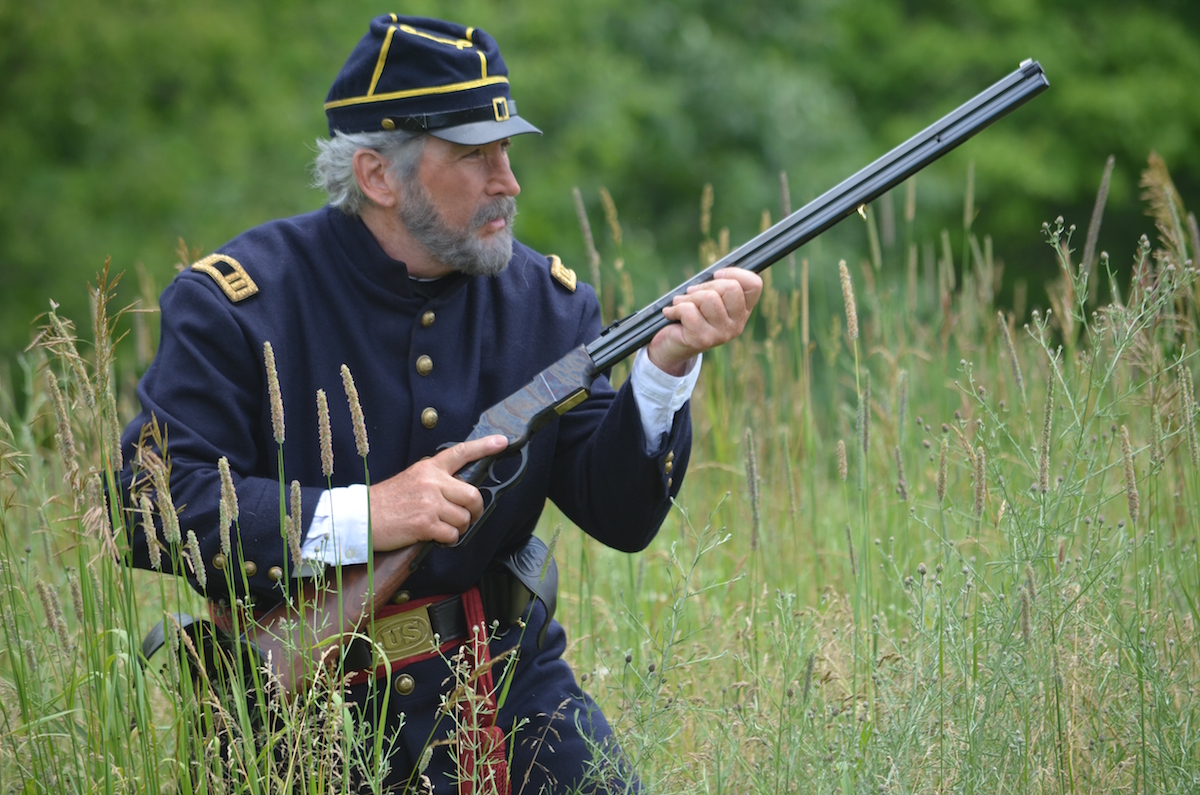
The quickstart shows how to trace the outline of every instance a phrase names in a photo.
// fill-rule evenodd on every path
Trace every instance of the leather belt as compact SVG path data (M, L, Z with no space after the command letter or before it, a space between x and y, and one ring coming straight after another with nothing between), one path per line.
M465 615L463 595L427 597L409 602L406 592L401 592L405 601L388 606L376 614L373 631L368 623L358 629L383 650L388 662L393 666L411 658L422 658L433 653L436 635L438 646L467 637L469 623ZM513 558L486 572L477 585L482 609L489 625L494 622L501 633L520 620L535 597L544 601L548 593L547 626L553 613L554 594L557 587L557 570L552 565L550 573L540 582L546 548L538 539L533 539L521 550L524 558L512 563ZM345 670L371 668L370 644L358 639L344 651ZM540 648L546 629L544 625L537 640ZM524 581L530 579L534 582L532 588Z

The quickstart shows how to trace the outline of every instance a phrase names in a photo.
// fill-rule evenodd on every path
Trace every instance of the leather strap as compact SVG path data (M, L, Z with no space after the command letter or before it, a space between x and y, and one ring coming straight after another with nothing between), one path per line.
M506 743L503 731L495 722L497 708L488 641L490 630L478 588L473 588L463 594L463 605L470 631L466 647L468 670L474 678L473 693L464 693L456 707L459 713L457 740L460 779L458 795L493 795L511 795L511 784L507 763Z
M395 127L414 132L421 132L483 121L505 121L511 116L517 116L516 101L501 98L495 104L457 111L406 116L390 116L390 120Z

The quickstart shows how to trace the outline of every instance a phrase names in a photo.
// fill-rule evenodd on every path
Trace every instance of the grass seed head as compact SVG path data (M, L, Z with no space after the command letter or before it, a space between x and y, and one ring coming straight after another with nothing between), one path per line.
M327 479L331 477L334 471L332 440L328 405L326 394L323 389L318 389L316 394L317 404L319 440L322 468L322 473Z
M147 545L150 562L153 569L161 572L161 548L158 540L156 527L153 516L153 509L150 497L143 492L139 499L142 524Z
M807 659L803 676L802 685L802 703L807 703L809 697L811 693L815 663L816 652L810 652Z
M848 475L848 467L846 446L844 440L839 439L836 448L836 459L838 475L841 481L846 482Z
M1136 481L1136 472L1133 461L1133 451L1127 426L1121 424L1121 441L1124 465L1125 484L1129 515L1131 523L1136 524L1139 518L1140 504L1140 498Z
M71 575L68 579L74 612L78 622L81 626L85 623L86 615L81 584L79 577Z
M237 494L233 481L228 459L222 455L218 462L218 469L220 474L221 490L219 528L220 534L221 551L228 559L231 554L230 528L232 524L239 520L239 506Z
M894 447L894 457L897 469L897 492L902 502L907 502L908 498L907 483L905 473L903 460L899 446Z
M347 365L343 364L341 368L341 374L345 393L348 401L352 419L357 450L358 454L361 458L366 459L370 449L366 431L365 422L356 386L352 375Z
M64 398L59 386L58 379L54 372L48 369L46 373L46 381L55 411L56 423L55 439L64 467L64 478L71 487L73 492L78 493L79 469L76 446Z
M98 537L106 544L111 543L113 536L112 531L111 518L108 512L108 503L105 497L102 477L99 472L95 472L86 481L84 493L84 512L82 523L87 532Z
M290 488L290 494L291 514L287 523L287 538L294 567L299 570L302 562L300 542L300 529L302 522L302 489L298 480L292 480Z
M264 341L263 346L273 431L274 438L277 444L283 445L285 438L284 410L273 348L269 341Z
M56 312L57 306L52 300L49 318L53 337L47 341L48 346L55 350L70 366L76 375L76 386L82 395L85 403L90 408L95 406L95 400L92 382L87 372L83 358L79 355L75 342L75 335L63 320Z
M190 529L187 532L187 550L190 563L201 590L205 590L207 585L207 574L201 553L198 540L194 530Z
M68 654L73 651L73 647L57 593L53 588L39 577L36 583L36 588L47 618L47 626L50 632L56 636L63 651Z
M169 544L178 544L182 538L177 514L170 491L169 476L165 467L156 467L153 471L153 480L156 492L155 499L163 525L163 532L164 540Z
M620 248L623 237L622 230L619 222L617 210L615 203L609 191L604 187L600 187L600 194L602 203L612 239L616 247Z
M839 265L839 271L842 291L844 300L848 335L851 340L857 340L859 335L858 319L853 289L849 271L846 264L845 260L840 260Z
M1195 404L1190 370L1184 366L1179 369L1180 398L1182 405L1183 422L1190 458L1193 465L1200 465L1200 442L1198 442L1195 420Z
M1007 320L1003 312L998 313L998 323L1006 353L1009 358L1014 381L1022 395L1024 401L1025 387L1019 360L1016 353L1011 337Z

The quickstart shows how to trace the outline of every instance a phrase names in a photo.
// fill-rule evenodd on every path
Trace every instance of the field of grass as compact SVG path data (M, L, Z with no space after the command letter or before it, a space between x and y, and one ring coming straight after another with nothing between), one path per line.
M648 552L630 557L588 540L549 506L540 531L554 542L561 571L559 617L570 635L569 659L617 727L624 748L650 792L863 793L1200 792L1200 637L1200 451L1194 393L1200 284L1190 260L1200 241L1164 170L1151 163L1144 184L1160 239L1135 241L1112 262L1133 260L1132 276L1095 253L1094 239L1059 220L1045 226L1051 309L1019 316L996 303L1001 267L972 232L969 191L965 225L923 257L904 240L881 252L871 212L865 213L872 253L860 266L802 260L773 268L753 333L707 356L693 411L696 447L679 505ZM175 632L163 667L138 665L140 636L167 612L196 612L199 602L180 581L114 564L124 536L110 527L102 496L116 428L133 413L127 377L115 375L104 288L96 292L98 344L74 342L72 327L51 314L42 346L25 357L25 382L1 390L0 449L0 788L7 792L327 792L379 771L381 748L322 687L297 703L275 704L269 716L179 684L194 649ZM842 283L846 308L811 324L808 289L819 280ZM633 307L620 266L596 264L608 306ZM703 258L728 245L704 227Z

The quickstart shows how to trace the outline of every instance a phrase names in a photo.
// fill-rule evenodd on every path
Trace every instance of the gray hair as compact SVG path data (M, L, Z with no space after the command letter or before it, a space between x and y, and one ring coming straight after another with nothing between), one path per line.
M364 205L372 203L358 185L353 168L353 158L356 151L364 148L374 150L389 162L392 173L403 183L407 184L416 176L427 135L398 130L389 132L335 133L331 139L317 139L318 152L312 166L313 186L326 191L330 205L349 215L359 215Z

